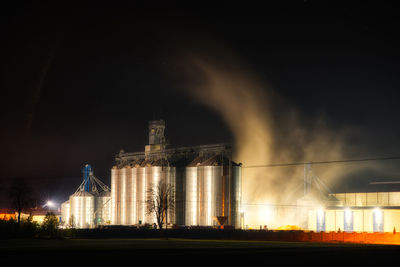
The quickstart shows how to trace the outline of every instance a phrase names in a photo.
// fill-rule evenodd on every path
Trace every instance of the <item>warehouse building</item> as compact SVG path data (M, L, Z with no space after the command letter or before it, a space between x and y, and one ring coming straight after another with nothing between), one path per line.
M400 192L350 192L336 193L331 191L313 172L310 164L305 164L304 169L304 196L297 200L297 218L299 218L298 225L305 230L321 232L396 232L396 229L400 229Z
M370 232L396 232L400 227L400 192L359 192L355 193L333 193L328 196L336 201L326 202L325 206L317 207L309 211L308 230L321 231Z

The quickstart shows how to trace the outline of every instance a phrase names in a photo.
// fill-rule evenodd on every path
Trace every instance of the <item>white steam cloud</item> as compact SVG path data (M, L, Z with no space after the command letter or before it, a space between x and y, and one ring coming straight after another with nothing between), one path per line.
M351 154L354 149L346 140L350 129L330 129L321 118L317 118L310 123L303 124L301 115L292 107L286 104L283 100L270 86L260 79L242 62L227 52L221 50L217 57L212 58L191 54L183 63L186 82L182 87L191 97L215 110L222 117L233 133L235 141L234 148L234 160L242 163L244 167L248 166L296 162L333 160L342 159ZM270 223L270 205L291 206L303 194L303 166L292 166L290 167L256 168L242 168L242 175L242 207L245 214L245 224L254 227L267 224L276 226L295 223L290 215ZM327 185L334 185L342 176L365 166L359 165L334 164L327 166L313 166L314 171Z

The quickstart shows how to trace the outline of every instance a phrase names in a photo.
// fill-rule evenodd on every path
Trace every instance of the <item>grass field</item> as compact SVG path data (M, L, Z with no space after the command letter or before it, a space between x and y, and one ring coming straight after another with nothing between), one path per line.
M336 263L344 265L351 263L373 263L378 264L395 262L400 254L400 246L320 243L249 241L200 240L182 239L74 239L54 240L32 239L21 239L17 240L0 240L1 265L8 263L31 264L39 261L50 264L54 263L64 265L77 263L84 264L96 264L93 266L118 265L139 265L138 261L145 260L140 266L145 266L147 262L152 264L175 261L180 265L187 261L192 265L196 263L223 264L229 261L267 264L276 261L283 263L293 262L302 265L320 265L324 263Z

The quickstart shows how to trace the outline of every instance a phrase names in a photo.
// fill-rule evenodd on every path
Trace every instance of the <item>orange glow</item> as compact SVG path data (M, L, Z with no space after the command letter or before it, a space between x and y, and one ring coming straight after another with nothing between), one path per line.
M297 241L325 242L355 243L366 244L383 244L400 245L400 234L396 233L381 233L355 232L351 233L343 232L321 232L317 233L313 232L304 232L305 235Z
M354 232L350 233L346 232L323 232L303 231L296 226L292 225L288 225L277 229L278 230L287 230L285 231L266 231L263 236L265 241L273 240L276 241L301 242L335 243L342 243L365 244L379 244L396 245L400 245L400 233L382 233L374 232L376 233L362 232ZM290 230L298 230L295 232L290 232Z
M0 220L7 220L14 219L14 220L16 219L16 215L14 213L12 214L4 213L0 213Z
M285 225L280 227L279 227L275 230L283 230L287 231L300 230L304 230L298 226L294 225Z

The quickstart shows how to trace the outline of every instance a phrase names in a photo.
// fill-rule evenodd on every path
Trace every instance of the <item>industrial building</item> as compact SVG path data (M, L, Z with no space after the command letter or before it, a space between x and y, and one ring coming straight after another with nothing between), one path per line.
M232 161L232 152L230 146L221 144L174 148L168 148L165 139L165 122L161 120L149 122L149 143L143 152L128 153L121 151L116 157L116 166L112 167L111 178L111 224L125 225L152 224L156 222L153 214L149 214L146 201L149 197L149 189L161 181L165 182L174 188L174 207L168 211L167 223L173 225L202 226L213 226L224 224L238 227L241 193L241 166Z
M328 196L332 199L337 199L333 202L327 202L325 207L319 207L315 208L309 212L309 220L307 229L319 232L324 231L367 232L396 232L400 227L400 192L358 192L356 193L333 193Z
M120 225L140 225L156 223L155 215L148 212L148 200L150 196L150 189L155 187L160 181L172 187L174 204L167 212L166 221L168 225L203 226L212 226L229 225L233 227L240 227L241 171L241 165L232 161L232 151L230 145L220 144L172 148L167 145L165 135L165 122L161 120L149 121L149 143L142 152L125 152L121 150L115 157L116 164L111 170L111 188L109 188L93 175L90 165L85 166L83 182L69 200L62 204L62 216L64 224L80 228L92 227L103 224Z
M297 212L299 220L298 224L305 230L320 232L387 232L396 232L396 229L400 229L400 192L355 192L333 193L329 189L313 172L310 164L305 164L304 181L304 196L297 201Z
M259 225L254 225L247 211L242 207L241 174L241 165L232 161L232 151L230 145L220 144L173 148L167 145L165 135L165 122L161 120L149 121L149 141L142 152L126 152L122 150L115 156L115 165L111 170L111 188L107 186L94 176L90 165L86 165L83 171L83 182L69 200L62 204L62 219L64 224L80 228L90 228L99 225L152 225L157 222L154 213L149 213L148 200L151 196L151 189L156 187L160 181L172 188L174 205L168 211L165 221L168 225L213 227L227 225L237 228L251 228L272 229L300 229L318 232L392 232L400 228L400 192L377 192L333 193L313 172L311 164L304 164L304 194L289 205L273 204L256 211L260 213L266 213Z

